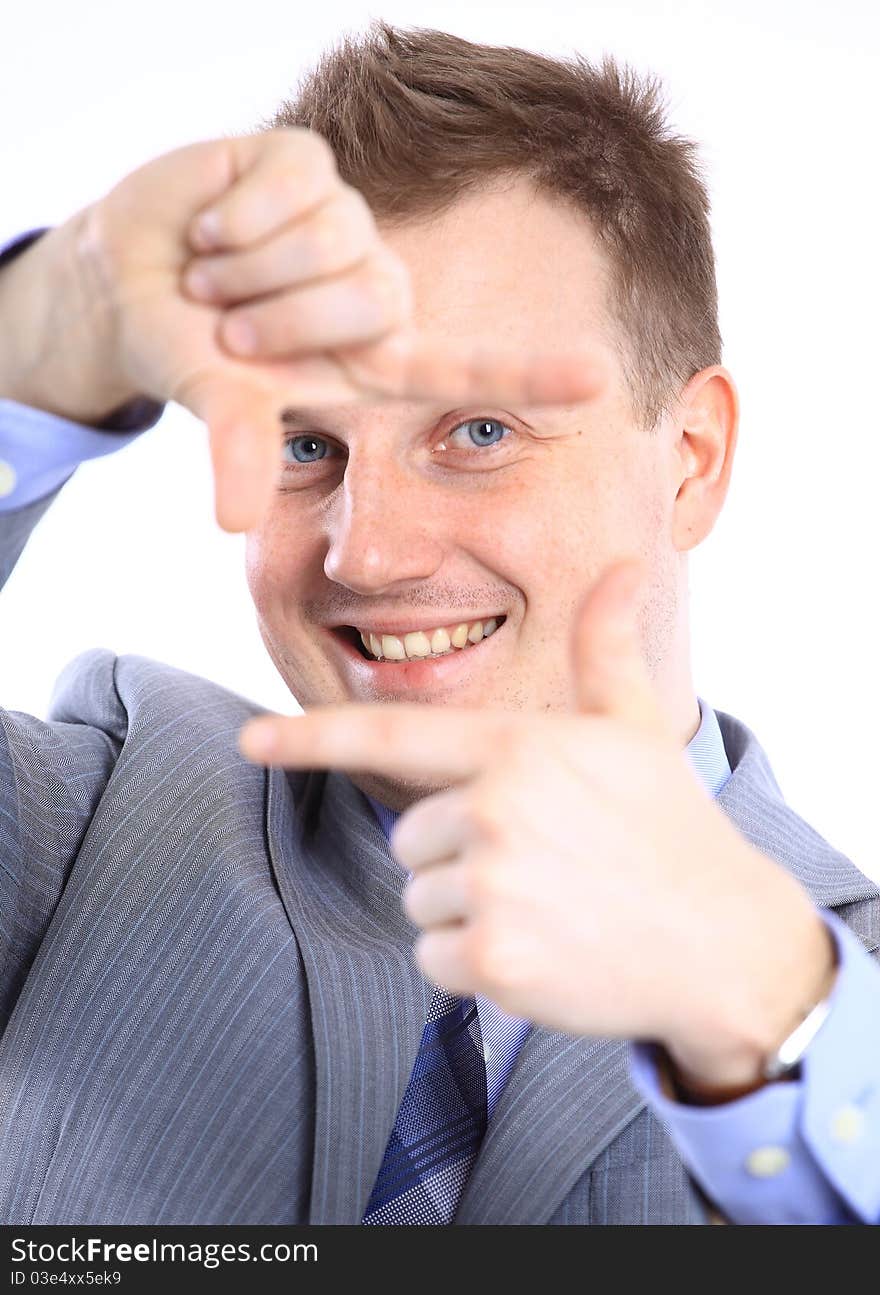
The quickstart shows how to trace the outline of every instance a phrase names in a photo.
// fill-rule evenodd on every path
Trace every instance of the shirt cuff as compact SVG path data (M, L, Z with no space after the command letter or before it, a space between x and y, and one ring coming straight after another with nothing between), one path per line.
M664 1123L686 1166L726 1217L737 1224L880 1222L880 970L857 936L833 912L821 912L837 948L839 966L830 1001L831 1011L803 1057L798 1080L771 1083L751 1094L725 1105L698 1107L675 1102L662 1093L653 1045L638 1043L629 1045L630 1078L657 1117Z
M117 451L154 425L165 408L156 402L136 400L118 410L116 426L109 426L109 419L99 427L87 426L10 400L0 399L0 512L21 508L58 490L70 477L80 463Z
M0 268L24 251L52 227L40 227L16 235L0 244Z

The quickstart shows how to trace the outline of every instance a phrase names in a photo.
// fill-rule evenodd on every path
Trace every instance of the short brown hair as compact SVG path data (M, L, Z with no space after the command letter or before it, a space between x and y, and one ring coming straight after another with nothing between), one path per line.
M606 56L598 68L579 55L561 60L516 48L482 45L436 30L401 30L377 21L360 37L347 36L322 58L263 128L305 126L318 132L332 145L341 177L363 193L377 218L395 222L441 212L488 177L525 174L545 192L573 203L588 217L612 269L609 308L635 416L651 428L690 377L720 360L721 344L708 198L692 141L672 133L665 123L660 82Z

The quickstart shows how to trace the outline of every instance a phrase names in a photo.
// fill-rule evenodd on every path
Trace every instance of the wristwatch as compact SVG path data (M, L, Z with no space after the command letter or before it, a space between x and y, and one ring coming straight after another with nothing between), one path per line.
M831 1007L831 989L825 997L821 999L787 1037L773 1054L764 1061L763 1076L766 1081L774 1081L788 1075L798 1067L806 1051L830 1013Z

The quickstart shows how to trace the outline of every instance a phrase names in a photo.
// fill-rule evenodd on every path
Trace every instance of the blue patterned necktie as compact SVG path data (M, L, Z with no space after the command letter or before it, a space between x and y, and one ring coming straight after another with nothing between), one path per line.
M487 1124L487 1081L477 1007L473 997L460 999L439 988L435 988L416 1061L363 1220L363 1224L451 1224L465 1183L476 1159Z

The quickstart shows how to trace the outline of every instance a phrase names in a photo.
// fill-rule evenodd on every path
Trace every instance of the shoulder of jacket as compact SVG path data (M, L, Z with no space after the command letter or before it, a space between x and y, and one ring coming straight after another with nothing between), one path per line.
M96 647L82 652L70 660L58 675L50 699L48 719L62 722L94 723L99 715L105 726L111 709L127 717L126 725L149 725L175 714L185 714L195 727L202 718L213 725L244 722L253 715L265 712L267 708L209 679L160 660L133 653L117 654L108 648Z

